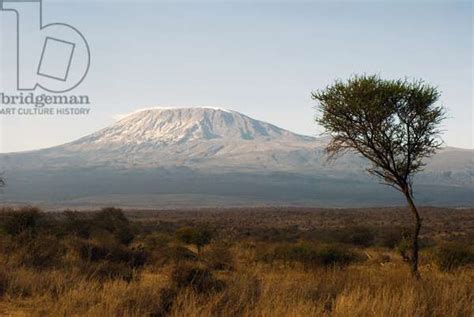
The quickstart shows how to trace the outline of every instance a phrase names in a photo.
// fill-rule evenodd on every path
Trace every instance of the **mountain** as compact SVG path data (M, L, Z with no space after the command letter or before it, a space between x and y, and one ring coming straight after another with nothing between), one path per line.
M42 150L18 153L0 154L0 169L4 171L8 184L2 197L5 202L27 202L69 205L116 204L131 206L209 205L290 204L315 204L332 206L394 204L401 203L398 196L380 186L365 172L366 160L354 154L345 156L333 163L327 163L323 149L328 139L299 135L265 122L256 120L237 112L216 108L151 108L132 113L111 126L67 144ZM424 204L442 204L471 205L473 195L474 151L446 147L430 160L425 172L418 177L420 198Z
M42 168L53 169L71 167L89 167L102 166L128 168L143 168L183 166L198 168L219 166L223 168L240 169L267 169L302 169L307 161L314 157L313 152L321 149L322 142L315 138L298 135L264 122L252 119L240 113L216 108L155 108L132 113L113 125L76 141L53 148L25 153L20 156L12 155L16 158L9 161L17 168Z

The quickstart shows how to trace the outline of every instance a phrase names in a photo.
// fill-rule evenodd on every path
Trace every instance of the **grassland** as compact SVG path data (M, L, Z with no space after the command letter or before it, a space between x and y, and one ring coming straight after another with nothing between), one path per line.
M30 208L21 210L4 209L0 214L0 315L11 316L474 316L474 252L472 245L474 234L474 210L423 208L424 221L421 239L421 281L412 280L403 257L406 248L405 237L410 231L410 216L403 208L368 209L315 209L269 208L213 210L128 211L108 209L97 212L76 212L44 213Z

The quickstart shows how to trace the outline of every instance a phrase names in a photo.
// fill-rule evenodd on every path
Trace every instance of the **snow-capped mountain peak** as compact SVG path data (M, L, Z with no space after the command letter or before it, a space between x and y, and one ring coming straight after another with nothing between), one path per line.
M217 139L228 140L258 140L280 138L301 138L308 139L307 137L299 136L288 131L267 123L253 119L237 112L219 108L201 107L199 108L149 108L127 115L115 124L98 132L77 141L75 145L96 144L132 144L151 143L164 145L179 144L199 140L203 141Z
M181 203L188 200L194 206L201 206L204 200L215 201L216 197L227 203L232 202L273 203L277 201L288 202L289 196L296 204L312 202L317 204L334 201L341 204L368 202L368 204L393 202L392 190L384 195L375 179L368 177L366 170L368 162L359 156L347 154L329 165L323 148L328 140L298 135L268 123L256 120L234 111L212 108L151 108L132 113L109 127L70 143L46 149L21 153L0 154L0 167L7 179L8 201L50 200L117 204L116 199L120 199L127 204L140 205L156 202L168 206L168 202ZM425 172L420 174L417 180L417 189L425 185L425 203L433 204L434 199L447 203L474 205L472 199L473 151L447 148L429 160Z

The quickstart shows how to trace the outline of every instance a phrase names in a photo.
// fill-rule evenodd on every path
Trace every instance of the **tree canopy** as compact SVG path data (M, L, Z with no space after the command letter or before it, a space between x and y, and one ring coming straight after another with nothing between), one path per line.
M439 125L445 117L445 109L441 106L435 105L441 95L437 88L426 84L422 81L394 80L385 80L376 75L368 76L354 76L346 81L337 81L327 88L313 93L313 99L318 100L320 113L316 120L332 138L326 149L330 156L333 157L346 151L356 151L373 163L369 172L379 177L387 184L391 185L400 190L412 189L412 176L425 166L423 159L432 155L442 144Z

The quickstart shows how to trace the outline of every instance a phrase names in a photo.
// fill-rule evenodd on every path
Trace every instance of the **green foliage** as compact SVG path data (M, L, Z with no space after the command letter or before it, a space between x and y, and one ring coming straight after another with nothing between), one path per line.
M409 253L411 249L411 245L409 240L408 237L403 237L397 246L397 250L401 257L402 257L403 261L408 262L410 261L410 258Z
M121 243L128 244L133 240L134 236L129 220L126 218L121 209L111 207L109 208L104 208L99 212L95 214L92 220L94 226L100 229L111 233L115 235Z
M329 266L334 266L343 267L357 260L358 259L357 255L341 245L315 245L304 243L300 243L298 244L287 244L278 246L270 253L263 255L263 259L268 262L278 261L282 261L286 263L300 263L306 268L318 266L328 267Z
M61 240L53 236L43 235L38 235L36 238L19 242L11 255L10 260L12 264L40 269L44 269L52 267L60 267L64 263L62 259L66 252L65 247Z
M334 245L326 245L318 250L317 263L324 266L341 266L339 267L345 266L357 260L357 255L348 249L340 246Z
M334 243L338 243L349 244L357 246L366 246L364 247L375 245L376 240L380 237L380 233L375 230L375 228L371 228L362 226L346 226L342 228L332 229L327 228L308 231L302 234L302 237L306 240L317 242Z
M332 138L325 150L332 158L347 151L354 151L367 159L373 164L367 170L388 185L393 187L403 193L415 218L415 229L413 237L413 255L410 259L412 276L419 279L418 266L418 237L421 227L421 219L413 200L413 176L425 166L424 159L433 155L442 144L439 127L446 116L444 107L435 105L441 95L436 88L419 81L410 82L406 80L384 80L375 75L369 76L364 75L354 77L346 81L338 81L325 89L313 93L313 99L319 102L320 115L316 120Z
M202 247L210 243L213 236L212 232L209 228L205 227L185 227L177 229L176 234L177 238L184 243L191 244L195 245L198 249L199 252Z
M142 266L146 263L147 255L142 249L129 248L112 240L98 240L100 239L88 240L75 239L70 241L69 247L74 250L79 258L86 263L104 261L118 263L123 263L133 268Z
M171 260L174 264L178 264L186 262L193 262L198 260L196 253L195 253L188 249L188 248L177 245L178 246L173 246L167 250L167 255L169 260Z
M135 245L143 249L144 253L145 251L148 259L147 262L153 263L154 266L160 266L171 260L173 258L172 253L172 247L169 245L172 241L172 236L165 233L159 232L153 232L149 233L143 233L139 238L135 240Z
M77 268L87 276L97 278L121 278L127 280L131 278L134 269L143 266L147 262L148 256L144 249L137 245L129 246L134 237L131 225L120 209L108 208L96 213L65 212L64 214L52 214L41 213L35 208L24 208L19 210L4 210L0 215L0 226L4 235L0 236L1 246L0 250L5 257L5 264L12 266L21 266L41 270L56 268Z
M400 245L400 244L404 238L405 235L408 230L403 228L395 227L389 227L387 228L382 228L379 232L376 237L377 245L381 246L386 248L393 249Z
M2 231L12 236L18 236L21 234L30 236L34 236L37 232L41 217L39 209L35 208L23 208L19 210L8 210L2 213L0 221L0 226Z
M67 211L64 214L65 218L63 226L68 234L71 235L86 239L90 237L93 228L93 224L91 220L84 217L84 215L79 212Z
M148 234L144 237L143 242L144 246L146 250L152 252L158 249L161 249L167 247L168 245L172 240L171 236L167 234L159 232L154 232L149 234Z
M257 230L251 231L249 228L248 234L254 236L259 240L269 242L283 242L294 243L298 241L299 237L299 231L297 226L291 226L286 228L260 228Z
M384 80L375 75L369 76L364 75L354 77L346 81L338 81L325 89L313 93L313 99L318 101L320 114L316 120L332 138L326 149L331 156L335 156L348 150L356 151L371 161L373 165L369 172L379 177L385 182L404 191L410 185L412 175L421 170L424 166L423 159L431 155L441 146L439 125L445 117L445 111L443 107L435 105L440 96L439 90L420 81L409 82L405 80Z
M369 228L365 227L351 227L341 232L340 242L351 244L359 246L365 246L365 247L373 245L375 240L375 235L374 231Z
M448 243L437 247L434 253L434 261L438 267L442 271L451 271L464 266L470 265L474 265L474 253L472 249L465 245L458 243Z

